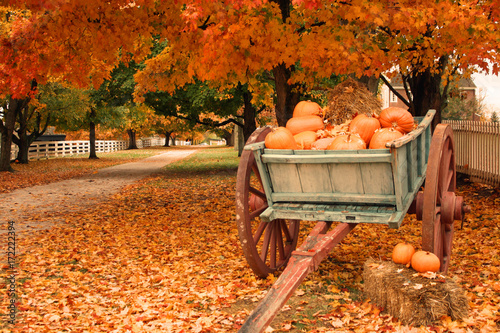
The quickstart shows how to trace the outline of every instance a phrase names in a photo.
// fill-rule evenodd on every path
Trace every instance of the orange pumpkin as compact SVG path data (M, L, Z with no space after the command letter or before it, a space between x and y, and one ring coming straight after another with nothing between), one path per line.
M249 205L252 211L254 211L262 207L266 203L263 198L252 193L250 196L249 201Z
M337 136L328 147L327 149L332 150L351 150L366 149L366 144L360 136L349 133Z
M392 254L392 259L394 263L408 265L411 261L411 259L415 251L414 247L410 244L402 243L398 243L394 248Z
M381 111L379 118L380 123L382 127L390 128L394 128L404 134L405 134L413 130L414 122L413 116L406 110L402 108L396 107L389 107Z
M295 118L293 117L289 119L285 127L290 130L293 135L306 131L316 131L324 128L324 123L322 118L318 116L314 115L307 116L297 117Z
M300 150L301 149L311 149L311 144L317 140L316 132L312 131L304 131L294 135L294 138Z
M386 147L386 143L390 142L403 136L403 134L393 128L381 128L374 133L370 141L369 148L372 149L385 149Z
M440 261L438 257L433 253L426 251L418 251L412 256L411 263L411 267L417 271L423 273L429 271L433 272L437 272L440 268Z
M271 132L266 135L265 140L265 147L271 149L299 149L296 143L292 133L287 128L283 127L272 128Z
M355 117L351 122L349 126L349 132L357 134L366 142L364 143L369 144L370 140L374 133L378 129L382 127L378 119L375 115L369 117L364 114L360 114Z
M332 143L335 138L336 137L329 137L327 138L323 138L319 139L312 143L311 148L313 150L326 150L331 143Z
M314 115L323 117L323 111L319 104L308 100L309 101L300 101L295 107L293 113L293 117L301 117L303 116Z

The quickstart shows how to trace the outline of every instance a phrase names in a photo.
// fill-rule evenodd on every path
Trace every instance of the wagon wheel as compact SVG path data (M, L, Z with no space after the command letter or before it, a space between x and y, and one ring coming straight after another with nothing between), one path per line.
M456 181L456 172L453 133L450 126L439 124L434 131L430 147L423 199L422 222L422 249L426 251L432 252L438 256L441 262L440 271L447 272L450 264L454 226L454 220L459 218L463 211L462 197L455 197Z
M257 276L264 278L286 265L297 244L300 222L296 220L277 219L270 222L261 222L259 216L268 206L259 171L252 151L244 150L241 156L237 175L236 194L236 218L241 245L248 264ZM270 130L269 126L256 130L246 143L262 142Z

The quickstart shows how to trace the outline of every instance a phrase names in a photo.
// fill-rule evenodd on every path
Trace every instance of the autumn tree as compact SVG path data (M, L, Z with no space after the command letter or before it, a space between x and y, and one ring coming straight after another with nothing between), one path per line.
M493 123L499 122L499 117L497 112L495 111L493 111L491 117L491 122L495 122Z
M72 1L61 7L56 0L31 0L21 4L12 0L12 6L30 10L30 16L16 19L14 33L3 44L0 61L11 75L16 68L27 68L26 73L40 73L40 81L51 76L76 82L103 81L120 60L126 63L131 56L144 57L149 51L153 34L168 42L168 47L146 63L146 68L138 77L138 95L151 91L172 91L197 79L215 83L223 89L247 84L253 97L268 95L269 91L276 92L276 118L282 126L290 116L303 91L311 88L319 78L345 74L372 77L396 68L402 73L412 94L410 108L417 116L433 107L438 110L437 122L446 99L447 86L454 74L467 75L478 67L488 71L486 60L491 60L493 74L498 72L496 45L500 13L496 1L421 1L405 0L396 2L383 0L374 1L354 0L347 3L318 0L275 0L258 2L249 0L159 2L150 0L106 2L101 0L85 1ZM18 85L26 91L27 81L22 79ZM13 49L22 54L20 58L7 51ZM272 84L262 80L262 76L270 76Z

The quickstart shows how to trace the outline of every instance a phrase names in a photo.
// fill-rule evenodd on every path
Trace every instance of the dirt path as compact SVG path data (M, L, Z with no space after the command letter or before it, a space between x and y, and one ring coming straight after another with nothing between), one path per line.
M102 169L90 175L82 177L16 190L12 192L0 195L0 234L6 232L4 225L9 221L15 221L16 231L21 235L32 230L37 230L49 228L61 221L61 213L80 210L90 205L94 205L108 198L119 191L123 187L154 173L161 171L162 167L170 163L188 156L197 150L173 150L162 154L150 157L140 161L128 163Z

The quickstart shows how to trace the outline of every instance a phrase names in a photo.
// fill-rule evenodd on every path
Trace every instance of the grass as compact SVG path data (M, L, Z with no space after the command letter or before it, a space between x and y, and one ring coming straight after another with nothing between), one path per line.
M125 163L131 162L173 150L190 149L198 149L197 153L166 167L167 172L209 172L234 171L238 168L239 158L233 147L213 147L202 148L190 146L179 146L177 147L153 147L130 150L124 150L106 153L97 153L98 159L89 159L87 154L85 154L31 161L27 164L19 164L13 163L12 166L15 172L0 172L0 193L7 193L17 189L46 184L57 181L82 176L103 168Z
M227 171L233 171L237 169L239 162L239 158L237 152L233 147L217 147L215 148L205 148L201 149L195 154L188 156L188 157L173 163L166 166L165 170L173 172L180 172L195 173Z

